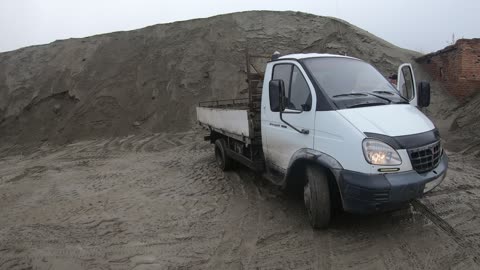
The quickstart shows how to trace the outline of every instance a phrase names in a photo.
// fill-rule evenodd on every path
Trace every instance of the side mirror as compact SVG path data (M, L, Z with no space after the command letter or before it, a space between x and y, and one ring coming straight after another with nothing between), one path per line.
M422 80L419 84L418 89L418 94L417 101L418 107L424 108L422 107L428 107L430 104L430 98L431 94L430 90L430 86L429 82L423 81Z
M271 80L269 83L269 88L270 106L272 110L278 112L278 111L283 112L285 109L285 90L284 81L282 80Z

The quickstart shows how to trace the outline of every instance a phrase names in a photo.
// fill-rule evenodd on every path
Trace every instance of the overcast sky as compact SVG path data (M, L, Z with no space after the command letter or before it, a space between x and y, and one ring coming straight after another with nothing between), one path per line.
M136 29L155 24L211 16L226 13L249 10L286 10L301 11L319 15L339 17L399 46L423 52L431 52L445 47L455 33L455 38L467 38L480 37L480 0L344 0L220 0L177 0L173 1L149 0L83 0L74 2L69 0L0 0L0 52L12 50L26 46L49 43L55 40L73 37L82 37L115 31Z

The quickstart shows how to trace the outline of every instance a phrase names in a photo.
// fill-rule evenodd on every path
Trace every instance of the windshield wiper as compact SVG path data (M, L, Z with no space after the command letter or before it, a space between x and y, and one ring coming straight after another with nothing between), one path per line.
M403 101L399 101L397 102L384 96L378 94L383 94L383 93L391 95L396 96L393 92L385 91L380 91L376 90L378 91L366 92L360 92L348 93L340 94L332 96L332 98L340 97L353 96L366 96L370 95L388 102L387 104L392 104L390 103L399 104L404 104L408 103L405 98L400 95L397 96L404 100ZM362 104L354 105L352 106L368 106L383 105L387 105L384 103L367 103L370 104L375 104L373 105L366 105Z
M340 94L332 96L332 97L336 97L351 96L367 96L367 94L363 93L346 93L344 94Z
M388 101L390 103L392 103L392 100L382 96L372 93L367 93L378 98Z
M407 99L401 95L395 92L380 90L376 90L378 91L372 91L372 93L385 94L401 97L399 98L403 99L403 101L395 102L392 101L393 103L398 104L402 104L409 103ZM376 94L375 96L380 98L382 98L378 96Z
M374 93L383 94L394 95L394 93L390 91L380 91L376 90L378 91L371 91Z
M386 104L387 103L376 102L372 102L370 103L362 103L349 106L346 108L355 108L362 107L375 106L384 105L388 105L388 103Z

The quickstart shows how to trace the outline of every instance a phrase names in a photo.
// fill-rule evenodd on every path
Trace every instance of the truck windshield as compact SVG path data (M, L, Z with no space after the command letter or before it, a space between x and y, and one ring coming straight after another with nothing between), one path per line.
M398 95L398 91L371 65L362 61L354 59L337 57L326 57L324 58L315 58L305 59L304 62L319 86L331 97L349 96L352 98L363 93L376 93L393 94Z

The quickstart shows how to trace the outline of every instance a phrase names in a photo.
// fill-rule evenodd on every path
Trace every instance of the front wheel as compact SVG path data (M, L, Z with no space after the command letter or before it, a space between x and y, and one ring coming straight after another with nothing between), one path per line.
M308 166L306 170L306 183L304 187L304 201L308 214L311 225L315 229L324 229L328 227L331 219L331 208L330 193L327 175L321 168L313 166Z
M232 161L230 157L227 155L226 148L226 144L224 139L217 139L215 142L215 155L217 164L222 171L226 171L232 168Z

